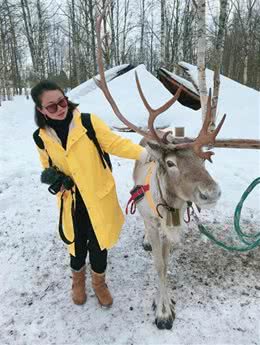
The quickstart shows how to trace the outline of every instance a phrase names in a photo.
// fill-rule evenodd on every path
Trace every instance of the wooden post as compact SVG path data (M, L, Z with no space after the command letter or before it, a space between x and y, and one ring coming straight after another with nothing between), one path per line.
M184 137L184 131L185 133L184 127L175 127L175 136L178 137Z

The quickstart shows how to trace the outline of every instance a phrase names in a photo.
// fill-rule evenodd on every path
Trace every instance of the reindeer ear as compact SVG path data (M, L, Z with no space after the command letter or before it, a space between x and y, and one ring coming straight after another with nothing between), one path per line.
M150 155L157 160L162 159L163 154L163 150L161 146L157 142L153 141L147 141L147 144L146 148Z

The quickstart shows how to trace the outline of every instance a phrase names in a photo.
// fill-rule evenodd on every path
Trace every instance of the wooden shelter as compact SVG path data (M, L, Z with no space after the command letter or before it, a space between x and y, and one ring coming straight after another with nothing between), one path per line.
M191 87L188 86L189 82L183 83L181 82L181 78L174 77L174 74L170 73L170 72L163 68L158 69L158 75L157 77L168 90L170 92L174 95L177 91L180 86L182 85L184 92L181 93L177 101L181 103L181 104L194 110L197 110L201 108L200 97L198 93Z

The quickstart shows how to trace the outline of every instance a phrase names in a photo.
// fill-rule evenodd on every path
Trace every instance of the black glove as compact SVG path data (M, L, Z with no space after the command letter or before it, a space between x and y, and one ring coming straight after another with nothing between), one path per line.
M50 185L48 189L50 193L55 195L56 194L60 191L62 184L66 190L70 190L74 185L74 183L72 179L68 176L63 173L56 168L54 167L49 167L44 170L41 174L41 182Z

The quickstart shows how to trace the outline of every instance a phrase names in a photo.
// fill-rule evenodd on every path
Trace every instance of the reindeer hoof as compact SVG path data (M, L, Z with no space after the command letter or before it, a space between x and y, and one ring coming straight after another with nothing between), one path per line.
M174 317L170 317L167 319L161 319L157 318L155 319L155 323L158 329L168 329L168 330L172 328L173 323L174 319Z
M142 245L144 250L147 251L152 251L152 247L151 247L150 243L144 240L143 241Z

